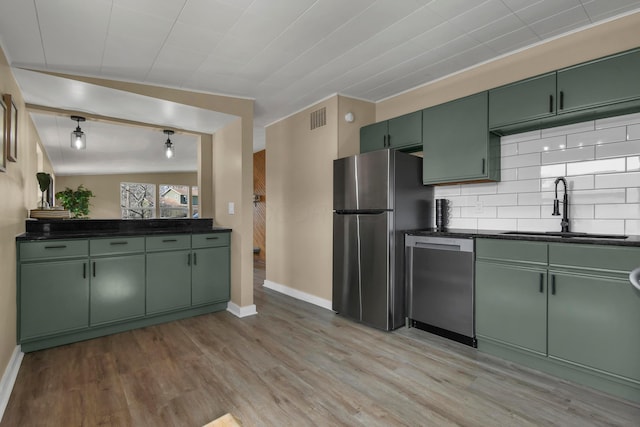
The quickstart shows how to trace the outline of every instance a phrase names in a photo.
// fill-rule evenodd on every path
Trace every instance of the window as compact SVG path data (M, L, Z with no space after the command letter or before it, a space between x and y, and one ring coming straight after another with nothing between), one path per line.
M123 219L130 219L155 218L155 185L142 183L120 183L120 194L121 214Z
M195 218L199 218L199 202L198 204L199 194L198 187L196 186L192 186L191 189L191 195L192 213L192 217Z
M188 202L189 198L189 186L183 185L168 185L164 184L159 186L160 204L160 218L185 218L189 217L189 206Z

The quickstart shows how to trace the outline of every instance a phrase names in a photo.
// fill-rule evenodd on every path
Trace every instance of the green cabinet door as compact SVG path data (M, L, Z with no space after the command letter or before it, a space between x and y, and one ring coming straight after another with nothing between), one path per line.
M485 179L499 180L499 168L500 156L499 137L488 132L488 96L487 91L423 110L423 184L449 183Z
M382 122L374 123L360 128L360 152L363 153L383 149L387 147L388 124L387 120Z
M191 306L191 252L187 250L160 252L146 254L146 314L152 314Z
M192 305L197 305L216 302L222 302L230 300L230 260L229 247L216 247L214 248L205 248L193 250L192 281Z
M476 261L476 331L479 341L484 337L512 345L542 354L546 354L546 337L547 331L546 308L547 299L546 290L546 270L523 268L499 264Z
M88 267L86 260L71 260L24 264L20 265L20 289L19 293L20 309L20 341L42 336L82 329L89 327L89 290Z
M100 258L93 258L91 262L91 295L90 299L91 315L91 326L110 322L124 320L144 316L145 312L145 256L141 254Z
M638 328L640 324L640 294L624 276L618 278L557 272L550 272L551 289L548 301L548 356L577 363L611 373L640 381L640 342Z
M556 114L556 73L553 72L497 88L489 91L489 128L493 130L498 129L502 126L511 125L532 120L553 116Z
M388 120L388 147L394 149L405 149L415 147L420 147L422 143L422 111L418 111L401 116Z
M558 109L559 114L591 108L614 103L619 103L640 98L640 50L630 51L588 63L557 71L557 87L559 100Z

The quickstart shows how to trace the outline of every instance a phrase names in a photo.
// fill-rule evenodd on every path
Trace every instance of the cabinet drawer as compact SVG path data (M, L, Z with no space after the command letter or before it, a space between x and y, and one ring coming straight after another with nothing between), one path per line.
M191 235L187 234L185 235L166 235L158 236L146 237L146 247L147 251L157 251L183 249L189 249L191 242Z
M596 270L618 272L627 274L632 270L640 266L640 248L627 247L621 246L588 245L578 244L552 244L549 244L549 265L555 266L585 268Z
M524 241L489 239L476 239L476 259L486 259L501 260L543 265L547 265L547 243Z
M90 239L89 244L90 256L119 254L139 252L144 252L145 246L144 237L138 237L132 238L118 238Z
M83 239L81 240L52 240L33 242L21 242L19 246L19 256L20 261L58 259L80 257L86 257L88 254L88 241Z
M230 237L229 233L208 233L206 234L193 234L191 246L195 249L200 248L210 247L229 246Z

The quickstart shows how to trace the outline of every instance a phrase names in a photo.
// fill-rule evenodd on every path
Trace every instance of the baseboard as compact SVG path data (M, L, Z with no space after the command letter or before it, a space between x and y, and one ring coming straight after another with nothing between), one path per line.
M16 346L3 375L0 381L0 421L2 420L4 413L9 401L21 364L24 354L21 350L20 346Z
M263 286L267 288L275 291L292 297L299 300L304 301L323 308L330 310L332 310L332 302L329 300L321 298L316 296L293 288L280 284L268 280L264 280Z
M228 311L238 317L241 318L257 314L256 307L254 304L242 307L230 301L229 300L227 307L227 311Z

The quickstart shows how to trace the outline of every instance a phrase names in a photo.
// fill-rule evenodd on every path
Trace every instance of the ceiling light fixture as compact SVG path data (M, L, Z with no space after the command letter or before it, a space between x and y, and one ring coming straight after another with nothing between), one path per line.
M86 148L86 137L85 133L81 129L79 123L87 120L83 117L79 116L71 116L71 120L77 121L77 126L75 130L71 132L71 136L70 140L72 148L79 150Z
M170 135L174 135L174 131L170 130L164 130L163 132L167 135L167 139L165 143L165 156L169 159L170 159L175 155L174 151L173 144L170 139Z

